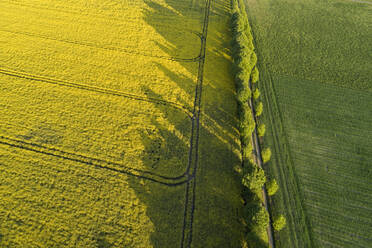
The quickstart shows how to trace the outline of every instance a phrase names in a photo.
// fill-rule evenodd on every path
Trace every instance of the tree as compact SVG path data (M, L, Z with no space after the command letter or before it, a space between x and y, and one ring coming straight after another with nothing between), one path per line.
M259 79L259 72L257 66L255 67L254 68L251 74L252 83L256 83Z
M263 137L265 134L266 128L264 123L261 123L258 127L258 133L259 137Z
M283 229L286 225L286 218L282 215L279 216L274 219L273 226L275 231L279 231Z
M252 70L255 66L257 62L257 56L255 52L254 51L251 55L250 60L250 68L251 72Z
M271 156L271 152L270 148L267 148L263 149L263 150L261 154L262 156L263 163L266 163L270 160Z
M240 101L242 103L247 102L251 97L251 91L249 87L243 87L245 86L241 87L240 87L237 92L237 97L238 101Z
M272 196L273 195L278 191L279 187L275 179L273 179L266 183L266 188L269 196Z
M253 166L252 170L247 172L246 173L243 177L242 180L242 184L253 191L256 191L261 189L265 183L266 181L266 177L263 169L262 169L257 166Z
M259 98L260 94L260 92L258 88L256 88L253 93L253 99L257 100Z
M263 207L261 207L259 211L253 216L252 221L254 224L255 225L262 230L267 228L269 224L269 215L265 208Z
M243 159L245 159L245 160L249 159L250 156L252 152L253 148L252 144L253 143L249 142L248 143L244 145L242 151L243 149Z
M263 110L263 103L261 102L259 102L256 108L256 117L258 117L262 114Z

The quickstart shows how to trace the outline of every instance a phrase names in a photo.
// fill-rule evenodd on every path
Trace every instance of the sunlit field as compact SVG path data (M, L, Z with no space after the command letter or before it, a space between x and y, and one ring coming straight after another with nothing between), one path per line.
M236 126L236 110L229 45L230 2L197 0L187 1L164 0L144 1L97 1L17 0L19 1L0 1L0 247L238 247L243 237L241 214L240 184L236 170L240 163L239 135Z

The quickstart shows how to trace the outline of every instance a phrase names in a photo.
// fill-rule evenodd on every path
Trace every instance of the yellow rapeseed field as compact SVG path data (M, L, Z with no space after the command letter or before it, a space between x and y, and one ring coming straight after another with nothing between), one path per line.
M239 223L240 190L233 167L239 164L239 136L236 130L236 110L229 52L226 48L229 44L228 26L230 3L220 0L214 2L201 0L128 0L124 1L104 0L5 0L0 2L0 247L212 247L212 240L222 247L234 247L239 243L241 227ZM224 173L223 182L216 177ZM221 202L232 211L221 208Z

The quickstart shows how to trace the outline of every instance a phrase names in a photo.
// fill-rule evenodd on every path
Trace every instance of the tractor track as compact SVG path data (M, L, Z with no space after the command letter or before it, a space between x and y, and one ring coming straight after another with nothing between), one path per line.
M47 77L39 75L35 75L23 72L16 71L0 67L0 74L3 74L9 76L27 79L29 80L48 83L72 88L76 88L88 91L106 94L116 96L129 98L133 100L136 100L150 102L167 106L174 108L183 112L190 118L192 118L192 114L190 110L186 107L178 103L164 100L150 97L145 97L138 95L113 90L84 84L75 83Z
M140 56L156 58L162 59L179 62L196 62L200 61L201 57L200 53L197 57L191 58L183 58L155 55L148 54L139 52L136 52L131 49L126 49L122 48L99 45L94 43L85 42L68 40L69 39L60 39L54 38L44 35L36 34L28 32L12 31L4 29L0 29L1 33L2 32L33 37L60 42L92 48L96 48L105 50L114 51ZM196 32L190 32L200 38L201 38L200 35Z
M180 104L159 99L153 98L148 98L136 95L93 86L69 82L42 76L38 76L22 72L15 71L0 67L0 73L5 75L58 85L69 87L111 95L118 96L170 106L186 113L192 122L190 144L187 169L183 175L176 177L166 177L149 172L127 167L117 163L90 157L53 148L49 148L38 144L34 144L23 141L0 136L0 144L35 152L96 167L96 168L110 170L114 172L129 175L161 184L172 187L186 184L185 191L184 216L183 221L182 236L180 246L182 248L190 248L192 243L193 227L195 206L196 194L198 161L199 157L199 139L201 108L201 102L203 83L203 78L206 50L206 45L211 4L212 0L206 0L202 34L195 33L201 40L200 55L194 58L177 58L161 56L150 56L138 53L126 51L126 49L102 47L93 44L87 44L71 41L54 39L46 36L41 38L59 41L91 47L96 47L109 50L115 50L131 54L153 57L182 62L199 62L197 82L195 90L194 106L192 112L187 108ZM108 165L120 166L120 169L106 166ZM24 35L34 35L32 34L20 33ZM8 31L3 32L18 33Z
M60 8L51 8L22 3L10 1L3 1L11 5L19 6L33 9L38 10L53 11L51 12L64 13L69 14L77 16L81 18L82 16L85 17L91 18L92 17L106 21L108 20L126 24L127 23L129 22L137 24L138 22L139 17L125 17L125 19L113 17L108 15L88 13L81 13L81 11L77 10L73 11ZM161 23L152 23L151 26L156 27L161 27L168 28L166 29L172 28L172 30L176 30L178 32L195 32L194 30L190 29L181 28L175 27L170 27L169 25ZM88 22L80 22L84 24L95 25L94 23ZM182 16L178 16L175 14L173 15L169 15L169 17L176 17L180 18ZM197 16L194 20L198 20ZM165 15L160 16L163 18L164 16Z
M26 150L66 160L72 161L102 169L113 171L118 173L130 175L139 178L152 181L158 183L168 186L176 186L184 184L191 179L187 177L185 173L179 176L174 177L170 177L164 176L148 171L141 170L129 167L119 163L102 159L92 157L51 147L48 147L44 145L37 144L3 136L0 136L0 144L24 150Z
M199 152L199 136L200 124L201 106L201 102L203 83L204 69L206 50L206 45L208 30L209 19L211 4L211 0L206 0L202 34L202 44L200 50L201 58L199 62L198 73L198 78L195 93L194 105L192 121L192 128L190 142L189 163L187 169L187 174L189 179L186 186L185 201L184 217L180 248L190 248L192 243L193 226L196 194L196 184Z
M14 1L4 0L1 2L5 2L9 4L14 5L42 10L52 11L60 13L64 13L76 15L82 16L81 15L98 18L100 19L111 20L122 22L127 22L129 19L129 21L138 20L138 17L130 17L126 16L125 19L120 18L116 18L112 16L102 14L84 13L81 12L81 9L77 9L75 8L72 12L70 7L69 10L68 10L61 8L56 8L44 7L39 5L27 4L16 2ZM164 17L182 17L175 14L171 15L167 14L169 15L162 15L162 19ZM194 17L193 15L193 19L198 20L199 19L199 15L195 15ZM162 26L166 26L161 24L156 24L156 26L160 25ZM187 17L190 18L190 16ZM183 29L178 29L181 30Z

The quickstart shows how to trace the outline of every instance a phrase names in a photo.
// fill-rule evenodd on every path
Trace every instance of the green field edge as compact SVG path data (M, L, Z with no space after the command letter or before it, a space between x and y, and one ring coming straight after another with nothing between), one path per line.
M279 180L279 184L281 189L279 192L283 196L280 200L283 205L283 209L276 209L275 205L270 204L272 213L276 212L281 210L285 212L287 217L289 217L287 222L289 225L290 233L295 240L289 239L290 242L297 245L297 247L315 247L315 244L310 222L306 214L306 208L302 203L304 198L299 186L299 180L295 172L294 165L289 146L287 136L283 124L283 118L277 102L272 76L267 69L263 58L260 53L260 46L256 40L255 35L253 35L253 40L256 50L257 58L257 63L260 68L261 74L261 80L263 87L263 97L265 100L267 108L267 115L264 114L264 118L267 119L270 124L268 138L273 145L273 156L277 159L277 163L275 166L273 162L269 162L270 169L266 169L270 174L277 175ZM305 244L302 244L301 239L297 234L301 230L305 239ZM300 213L299 219L301 223L296 223L296 217L294 215L295 211ZM253 18L249 11L249 5L247 4L247 18ZM250 22L253 34L255 30L255 22ZM291 197L290 189L294 190L295 196ZM284 148L283 149L279 148L281 143ZM279 241L275 239L276 246ZM296 229L300 226L302 230ZM280 233L275 235L280 237ZM297 206L294 208L291 206ZM287 162L287 167L285 164Z

